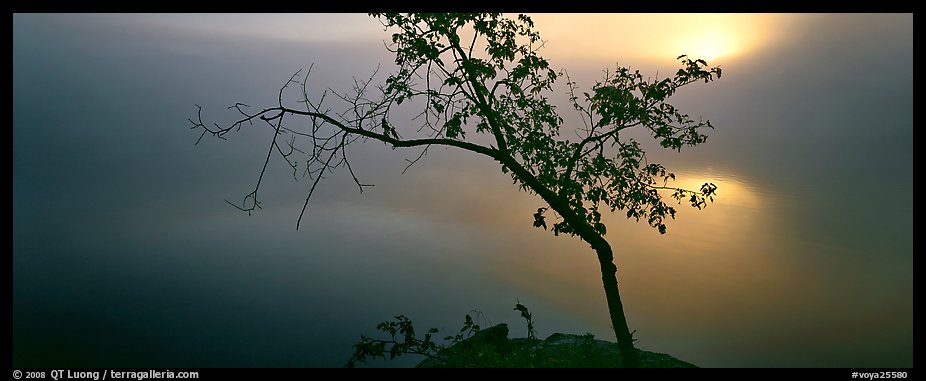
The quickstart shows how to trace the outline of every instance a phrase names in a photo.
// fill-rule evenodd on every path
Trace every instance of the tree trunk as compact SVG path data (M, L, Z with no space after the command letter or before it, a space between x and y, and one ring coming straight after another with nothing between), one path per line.
M519 163L511 157L503 153L492 157L511 170L520 180L534 191L550 205L569 225L580 238L591 245L596 252L598 257L612 326L617 339L624 367L640 367L639 355L634 346L631 334L628 327L618 289L616 274L616 267L613 262L613 254L610 244L582 217L571 208L565 198L559 196L541 183Z
M595 249L599 260L603 284L606 296L612 326L617 339L618 344L624 367L636 368L640 366L640 361L638 353L633 344L633 340L628 327L619 293L618 284L616 276L616 267L613 262L613 254L610 245L606 241L591 245Z

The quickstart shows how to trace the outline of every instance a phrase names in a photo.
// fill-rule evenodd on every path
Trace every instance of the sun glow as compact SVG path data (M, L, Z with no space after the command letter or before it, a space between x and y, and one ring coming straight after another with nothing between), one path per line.
M718 187L717 194L714 201L709 203L708 208L715 204L718 206L731 206L754 209L761 207L761 199L757 194L753 186L731 174L709 173L678 173L678 181L667 184L672 187L676 187L695 191L699 191L704 183L713 183ZM664 196L668 201L670 192L665 192Z
M676 50L678 54L686 54L694 58L701 58L712 62L722 57L736 54L738 49L737 44L730 35L721 31L709 31L689 38L680 40L677 44Z
M773 41L783 28L784 16L771 14L537 14L531 15L547 44L548 54L564 57L617 60L636 59L655 60L665 62L684 53L694 59L701 58L711 61L737 57L762 48Z

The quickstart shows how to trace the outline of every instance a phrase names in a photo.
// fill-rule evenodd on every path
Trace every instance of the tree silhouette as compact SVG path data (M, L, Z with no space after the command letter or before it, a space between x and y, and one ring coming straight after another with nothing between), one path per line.
M709 121L696 121L666 102L680 87L699 81L709 82L722 74L719 67L708 68L706 61L679 56L681 67L671 78L647 79L638 72L619 66L583 93L564 71L555 70L537 53L544 44L529 17L523 14L512 20L497 14L370 14L394 32L386 49L395 55L396 70L380 84L372 84L376 73L367 80L355 80L352 90L343 94L328 89L314 100L308 94L308 74L295 73L279 91L278 104L255 111L241 102L231 106L241 117L226 126L204 124L200 106L192 128L202 130L197 143L207 134L220 138L246 125L265 122L274 132L255 188L236 207L249 213L260 207L258 191L270 158L277 152L292 168L295 174L301 168L313 181L297 221L297 230L311 197L324 174L345 167L362 193L366 185L356 177L347 150L355 142L373 140L395 147L422 149L409 166L420 160L431 146L450 146L479 154L496 161L520 188L539 196L544 203L533 216L533 226L581 238L597 253L611 321L625 366L637 366L639 362L619 294L612 249L605 237L606 227L601 219L602 211L625 211L627 218L642 219L664 234L666 217L674 218L677 210L663 201L662 189L679 203L684 201L699 209L715 196L716 186L708 182L696 191L667 185L676 177L660 164L649 162L638 141L620 134L629 128L646 129L663 147L675 150L705 142L704 128L713 128ZM566 126L549 98L555 82L565 77L570 106L581 116L582 126ZM396 123L393 112L403 106L421 111L413 121ZM346 103L345 109L336 113L325 107L330 96ZM295 91L297 107L284 100ZM301 149L297 141L308 144Z

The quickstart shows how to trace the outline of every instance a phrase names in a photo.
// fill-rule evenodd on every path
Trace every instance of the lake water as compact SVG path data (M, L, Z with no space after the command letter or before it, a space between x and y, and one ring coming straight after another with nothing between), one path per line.
M436 149L403 176L402 167L418 152L399 152L371 143L357 147L352 163L362 180L377 185L360 195L346 174L333 175L316 193L298 232L294 227L309 181L293 182L284 164L272 165L263 189L264 209L249 217L224 204L251 191L265 151L266 130L246 130L226 143L208 139L198 147L186 121L201 103L208 117L220 118L224 107L237 101L267 105L290 73L315 61L320 85L338 86L388 60L377 44L300 42L243 36L200 35L146 23L146 16L16 15L14 19L13 240L13 363L15 367L200 367L219 366L304 367L343 366L360 334L375 334L375 324L399 314L410 316L418 328L435 327L454 333L468 312L484 324L508 322L514 336L523 336L526 329L513 307L517 300L531 308L541 337L557 332L592 333L601 338L612 338L596 257L585 243L530 227L540 199L518 190L494 163L459 151ZM717 127L705 145L681 153L650 151L687 186L711 181L719 186L717 201L700 211L682 205L665 234L617 215L605 216L629 324L641 347L708 367L912 367L913 325L912 16L824 16L800 43L774 47L789 60L742 59L725 64L723 81L679 94L679 108L711 119ZM598 75L598 62L563 61L575 78L589 82ZM864 19L841 37L824 27ZM858 44L854 35L865 35L874 43ZM407 366L413 359L375 365Z

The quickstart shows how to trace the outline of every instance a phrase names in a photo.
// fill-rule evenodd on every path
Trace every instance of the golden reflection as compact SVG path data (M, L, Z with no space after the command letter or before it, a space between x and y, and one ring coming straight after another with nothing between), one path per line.
M678 173L677 186L698 189L705 181L718 185L718 197L701 211L684 204L676 205L677 219L668 221L668 234L662 235L642 221L627 220L621 212L607 213L603 217L609 229L607 237L614 249L622 284L626 284L625 301L635 307L631 315L638 327L654 332L658 329L691 329L719 324L733 325L736 321L718 321L717 310L728 311L750 305L752 298L765 299L770 309L780 303L780 295L798 291L796 286L781 285L779 281L797 273L792 264L776 255L775 238L768 228L772 222L766 209L768 203L747 180L725 173ZM608 327L606 308L603 302L598 264L593 251L577 238L551 236L549 232L528 228L524 199L532 198L522 192L511 196L522 201L496 199L497 204L484 212L493 230L506 236L497 249L507 255L486 255L485 271L496 279L514 286L516 291L543 298L585 319L594 327ZM735 316L769 314L770 310L754 308ZM686 324L666 321L681 315L689 316ZM692 298L692 294L713 296L708 301ZM597 334L608 335L607 330L603 329Z
M676 181L670 181L667 186L699 191L701 187L704 183L712 183L718 186L717 193L713 203L709 203L708 208L715 206L732 206L752 208L759 208L761 203L759 197L756 193L756 189L751 185L731 174L722 174L714 172L708 172L696 174L692 173L676 172ZM668 197L672 192L664 192L664 197Z

